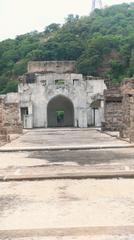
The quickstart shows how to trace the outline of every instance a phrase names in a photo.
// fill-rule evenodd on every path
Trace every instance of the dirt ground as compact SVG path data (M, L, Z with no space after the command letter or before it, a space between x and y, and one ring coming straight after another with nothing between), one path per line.
M95 226L126 226L134 224L134 194L132 190L134 187L134 180L132 179L90 180L63 180L45 181L23 182L8 182L0 183L0 230L22 229L59 228L65 228Z

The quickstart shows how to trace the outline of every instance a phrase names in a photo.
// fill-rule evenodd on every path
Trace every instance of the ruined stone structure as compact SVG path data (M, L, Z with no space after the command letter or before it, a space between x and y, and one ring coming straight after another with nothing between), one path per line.
M49 62L30 62L28 65L28 71L24 76L20 77L20 82L18 88L18 93L8 93L10 94L0 96L0 139L7 140L8 133L22 133L22 123L24 128L45 127L78 127L85 128L91 126L95 126L100 127L102 123L102 129L105 130L120 131L121 137L129 138L130 140L134 142L134 77L125 81L119 86L115 87L111 86L106 89L104 79L97 78L89 76L83 76L82 74L78 74L75 65L75 61L63 61L59 62L55 61Z
M77 127L100 126L102 121L104 121L103 117L104 105L103 92L106 87L103 79L88 76L84 77L82 74L78 74L76 70L74 61L60 61L62 62L53 61L51 62L30 62L28 65L28 73L19 78L20 82L18 86L18 93L9 93L5 95L0 95L0 129L6 139L8 133L22 133L22 123L24 128L45 127Z
M134 142L134 77L126 80L119 86L114 87L110 85L107 89L104 79L97 78L89 76L83 76L82 74L78 74L75 65L75 61L52 61L50 62L30 62L28 65L28 72L23 76L19 78L20 82L18 88L18 93L9 93L5 95L0 95L0 141L2 140L7 141L8 137L8 133L22 133L22 124L24 128L45 127L78 127L85 128L91 126L95 126L100 127L102 124L102 129L105 130L120 131L120 135L129 139Z
M5 138L8 133L22 133L22 125L19 119L20 119L19 109L18 98L18 94L16 93L12 93L5 95L1 95L0 98L0 129L1 135L5 136Z
M121 91L123 96L122 104L123 110L123 122L121 131L121 135L124 137L129 137L130 141L133 142L134 142L134 76L133 78L126 80L121 87Z
M28 73L21 77L19 87L18 86L19 103L21 119L25 128L42 127L80 127L97 126L101 126L101 122L103 121L103 92L106 87L103 79L86 76L85 78L82 74L78 74L75 65L75 61L52 61L50 62L30 62L28 65Z
M3 101L0 97L0 146L3 142L7 142L8 136L7 131L8 130L3 127Z
M122 124L123 109L122 108L122 95L120 87L111 87L111 88L104 91L104 110L105 108L104 115L105 123L104 128L111 131L115 131L113 130L119 131Z
M131 142L134 142L134 76L133 78L125 80L120 86L113 88L108 88L110 89L104 91L104 102L105 100L104 107L104 117L105 121L103 125L103 129L108 130L115 130L120 131L120 135L125 138L129 138Z

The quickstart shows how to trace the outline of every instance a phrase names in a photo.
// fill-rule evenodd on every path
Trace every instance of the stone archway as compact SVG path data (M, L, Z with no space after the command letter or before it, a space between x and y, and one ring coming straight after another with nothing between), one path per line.
M58 95L50 100L47 107L47 126L50 127L73 127L74 125L74 109L73 104L70 99L62 95Z

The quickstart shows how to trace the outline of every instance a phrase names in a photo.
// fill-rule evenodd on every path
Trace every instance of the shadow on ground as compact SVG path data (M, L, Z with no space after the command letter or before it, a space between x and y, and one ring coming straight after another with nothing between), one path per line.
M125 153L125 150L119 150L115 149L117 150L97 150L93 151L91 150L87 150L67 151L53 151L49 152L45 151L38 151L34 152L29 155L29 158L36 158L49 161L51 163L70 162L76 163L80 165L90 165L94 164L113 163L119 162L132 161L134 158L134 154L133 152L129 152Z

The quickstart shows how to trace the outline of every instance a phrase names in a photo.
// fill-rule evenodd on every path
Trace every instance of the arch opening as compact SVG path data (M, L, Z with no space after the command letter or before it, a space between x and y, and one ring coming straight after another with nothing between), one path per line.
M47 126L50 127L73 127L74 125L74 111L73 102L72 104L71 100L64 96L60 95L58 95L50 100L47 107Z

